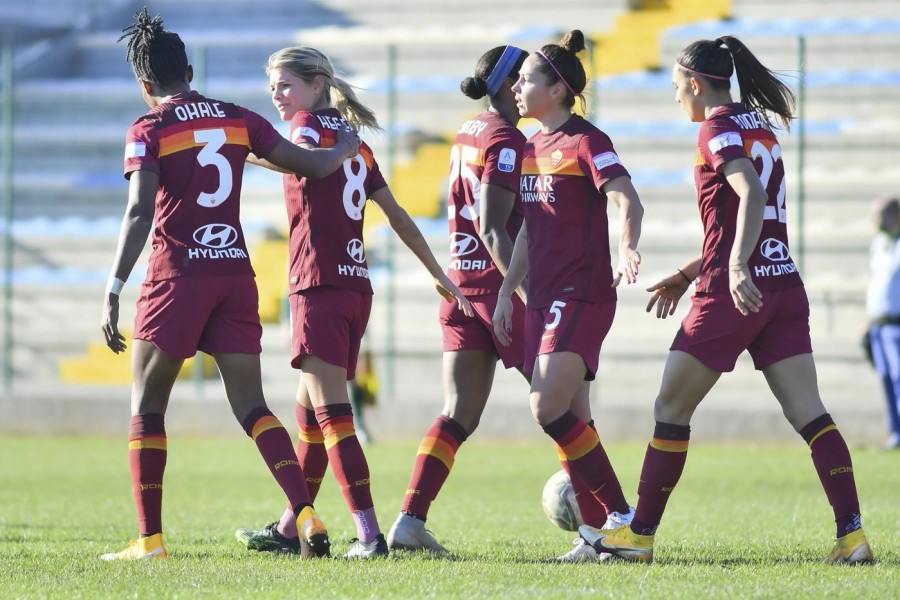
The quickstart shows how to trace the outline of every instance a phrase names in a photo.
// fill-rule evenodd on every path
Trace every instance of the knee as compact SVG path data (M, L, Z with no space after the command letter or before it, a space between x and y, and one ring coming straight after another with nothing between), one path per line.
M695 406L683 403L674 398L666 397L661 395L657 397L654 408L654 417L656 421L666 423L681 425L689 425Z
M480 423L481 413L478 411L462 409L457 403L453 406L445 407L442 414L456 422L461 427L470 435L475 431Z
M566 411L561 411L544 397L539 394L532 393L530 400L530 405L533 418L542 428L559 418Z

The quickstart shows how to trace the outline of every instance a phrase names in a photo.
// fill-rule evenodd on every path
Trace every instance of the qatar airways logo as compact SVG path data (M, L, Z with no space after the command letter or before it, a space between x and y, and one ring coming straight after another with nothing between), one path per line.
M456 232L451 235L450 254L454 257L464 256L474 252L478 249L479 245L477 240L474 236L464 233Z

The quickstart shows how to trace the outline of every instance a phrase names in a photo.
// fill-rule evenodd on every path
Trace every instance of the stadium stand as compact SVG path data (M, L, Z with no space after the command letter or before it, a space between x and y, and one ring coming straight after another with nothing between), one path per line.
M546 1L522 0L515 15L475 0L424 4L413 12L400 0L295 2L263 0L257 2L165 0L147 3L196 51L204 92L234 99L273 119L261 66L270 52L287 44L308 43L331 54L384 122L393 109L397 117L391 129L398 152L392 185L403 202L417 202L418 213L438 214L442 194L448 130L475 109L456 89L483 48L513 40L527 49L556 39L559 32L577 26L594 35L596 46L592 117L611 135L647 207L642 245L645 284L697 250L700 238L689 161L697 127L685 122L673 100L668 65L683 45L698 38L731 33L742 36L767 64L793 75L798 71L798 38L806 41L805 201L800 215L798 129L782 139L789 168L789 199L796 254L802 216L804 273L813 302L814 344L825 361L823 384L840 388L843 380L859 380L856 337L862 322L861 299L866 284L865 253L871 230L867 202L877 194L898 189L900 72L896 66L898 14L893 0L758 0L649 2L644 12L628 13L626 2L569 2L547 11ZM84 353L87 341L96 338L97 295L105 280L127 186L119 173L122 138L126 125L145 111L116 40L122 20L139 2L39 0L40 13L66 17L34 21L47 26L69 23L68 33L23 47L16 90L15 327L17 377L22 381L58 380L60 358ZM391 343L397 356L411 357L413 370L438 374L434 294L413 261L402 252L392 255L383 227L369 231L368 249L377 296L369 339L376 351ZM641 309L645 294L638 288L621 291L622 307L605 349L601 388L647 387L644 368L628 375L624 364L655 365L669 341L673 324L652 327ZM278 177L256 170L248 172L246 210L249 232L261 241L283 220ZM65 78L42 78L33 66L42 49L68 66ZM278 279L279 244L268 241L255 254L266 258L259 284ZM439 257L445 255L446 223L439 219L419 221ZM277 353L264 374L275 387L294 385L282 353ZM388 42L396 43L398 103L389 106ZM417 379L396 382L397 397L416 396L439 385ZM382 162L386 163L388 135L369 138ZM752 375L738 376L719 393L737 395ZM612 49L624 38L639 40L642 51ZM6 2L0 9L0 20L28 18L21 9L14 16ZM269 346L285 347L280 330L268 328ZM139 273L134 273L125 293L135 297ZM458 23L460 14L479 14L478 23ZM275 296L266 310L275 315L282 309ZM388 287L388 260L396 273ZM501 376L496 387L502 398L505 383ZM73 320L73 305L86 318ZM510 378L512 397L521 386Z

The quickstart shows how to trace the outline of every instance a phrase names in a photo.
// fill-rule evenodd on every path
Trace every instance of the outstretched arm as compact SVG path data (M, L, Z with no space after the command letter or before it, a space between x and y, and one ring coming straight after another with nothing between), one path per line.
M459 307L466 315L472 317L474 313L469 302L458 288L448 278L434 256L420 231L404 209L398 204L389 187L385 186L373 193L371 198L382 210L385 214L391 227L405 244L415 255L432 276L437 290L447 301L456 301Z
M356 156L359 148L360 141L355 131L337 130L337 141L332 148L309 148L296 145L284 139L264 158L254 156L247 161L283 173L288 172L312 179L319 179L329 175L339 168L346 159Z
M155 206L155 199L159 182L158 173L139 169L130 176L128 203L122 222L115 256L105 296L101 324L101 328L107 345L115 354L125 350L124 336L118 331L119 307L119 294L138 259L142 251L153 225Z
M651 311L655 304L657 317L663 319L674 314L680 299L687 291L692 283L699 275L701 261L701 257L697 257L672 274L650 286L647 291L653 293L646 309L647 313Z

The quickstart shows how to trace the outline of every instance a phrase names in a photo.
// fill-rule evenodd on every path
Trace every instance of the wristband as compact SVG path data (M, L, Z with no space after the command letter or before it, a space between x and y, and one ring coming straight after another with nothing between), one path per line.
M123 288L126 281L112 276L109 280L107 286L107 294L112 294L118 296Z
M692 283L692 281L680 268L676 270L684 277L686 281L690 284Z

